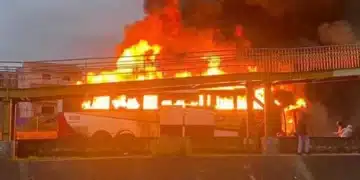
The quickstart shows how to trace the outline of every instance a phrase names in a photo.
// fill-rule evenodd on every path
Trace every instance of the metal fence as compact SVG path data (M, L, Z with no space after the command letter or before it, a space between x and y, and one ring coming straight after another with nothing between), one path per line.
M145 138L131 138L121 137L110 139L102 139L86 138L78 136L65 139L49 140L18 140L17 153L18 157L27 157L31 156L42 157L85 157L108 156L139 155L195 155L218 154L225 154L262 153L262 144L260 138L226 137L187 137L189 138L175 137ZM311 153L360 153L360 139L352 139L324 137L313 137L311 140ZM297 141L295 137L280 137L275 145L279 153L296 153L297 145Z
M341 69L360 68L360 45L342 45L311 47L295 48L244 49L240 50L233 49L213 51L191 52L179 54L161 54L157 56L156 61L152 61L148 58L143 56L136 56L119 59L115 57L70 59L47 61L21 62L8 62L2 61L0 69L10 70L18 73L19 86L25 82L36 85L58 85L75 84L76 81L84 81L88 78L94 77L98 74L102 72L104 80L113 81L135 80L147 73L153 73L152 76L157 76L156 73L161 73L161 77L159 76L154 78L173 78L176 73L190 72L194 76L199 76L210 67L221 69L226 74L255 72L272 73L295 73L319 71L329 71ZM123 76L121 79L114 80L115 76ZM130 68L132 72L128 71Z

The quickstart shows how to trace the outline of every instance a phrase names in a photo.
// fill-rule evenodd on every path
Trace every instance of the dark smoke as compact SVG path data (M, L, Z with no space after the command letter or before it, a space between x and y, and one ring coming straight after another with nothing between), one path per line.
M359 111L360 105L360 97L359 95L360 85L359 81L344 81L342 82L323 83L315 84L308 84L306 88L307 96L308 99L313 102L324 105L326 107L329 119L330 119L334 126L336 121L341 120L346 123L350 123L354 125L360 125L360 115Z
M357 38L350 23L347 21L344 20L340 21L336 21L332 23L324 23L320 25L318 29L319 39L322 44L336 44L340 45L345 44L353 44L357 42Z
M253 47L262 47L266 48L275 47L293 47L327 45L357 43L358 37L360 37L360 1L356 0L216 0L212 1L208 0L179 0L182 24L188 28L198 29L197 30L213 28L218 29L227 41L236 41L233 30L238 25L242 25L244 36L249 39ZM314 104L311 111L316 112L314 118L318 119L318 126L323 126L326 132L330 131L325 126L331 128L336 120L342 120L356 125L359 122L360 114L357 109L360 109L360 86L358 82L351 81L344 82L321 84L310 84L306 85L306 90L307 98ZM148 0L145 4L145 12L155 12L164 7L171 0Z
M192 0L182 0L182 7L183 22L185 25L199 28L212 27L219 28L222 33L230 37L232 36L230 29L241 23L244 28L244 34L251 42L254 47L294 47L357 43L360 36L360 1L356 0L228 0L214 1ZM342 120L346 122L357 124L360 114L357 109L360 109L360 87L359 82L350 81L350 82L319 84L307 85L307 90L308 98L313 102L315 111L319 112L316 119L326 119L324 113L329 115L329 119L334 121L338 120ZM212 14L202 9L202 2L217 10Z
M325 22L332 26L334 22L340 22L340 24L353 24L357 28L359 23L356 17L360 15L358 8L360 8L360 2L353 0L227 0L215 1L193 0L182 0L181 6L183 14L183 20L186 25L195 26L199 28L213 26L221 29L225 34L230 32L229 29L233 29L235 25L240 24L244 26L245 32L245 36L249 38L254 46L259 47L293 47L310 45L316 43L321 44L318 30Z

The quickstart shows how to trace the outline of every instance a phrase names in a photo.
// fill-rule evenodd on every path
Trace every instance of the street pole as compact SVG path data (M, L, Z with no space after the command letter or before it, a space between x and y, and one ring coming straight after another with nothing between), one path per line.
M250 136L250 123L253 122L254 122L254 111L253 107L254 101L254 90L253 86L251 82L247 82L246 88L246 92L247 108L246 128L246 138L249 138Z
M15 111L13 100L7 98L2 101L3 103L4 113L0 115L2 115L2 121L3 119L2 126L2 135L1 150L0 154L8 157L13 158L15 154L15 144L14 125L14 109Z
M271 136L274 136L274 132L272 124L271 126L273 120L272 117L272 113L273 99L271 89L271 83L267 82L265 85L265 91L264 96L265 94L264 113L264 130L263 147L263 151L265 154L270 153L276 153L277 151L277 143L275 138Z
M268 138L269 134L271 130L269 126L269 122L271 121L271 110L272 100L271 85L270 83L266 83L265 86L265 91L264 96L265 94L264 112L264 137L267 138Z

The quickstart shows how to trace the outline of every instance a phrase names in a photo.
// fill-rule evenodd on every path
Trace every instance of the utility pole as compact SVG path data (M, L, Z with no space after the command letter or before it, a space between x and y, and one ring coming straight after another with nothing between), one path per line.
M3 106L3 113L1 114L3 122L2 123L2 141L0 141L0 156L14 157L15 143L14 145L15 140L14 129L15 124L14 119L14 109L15 111L13 100L8 98L6 98L2 100Z

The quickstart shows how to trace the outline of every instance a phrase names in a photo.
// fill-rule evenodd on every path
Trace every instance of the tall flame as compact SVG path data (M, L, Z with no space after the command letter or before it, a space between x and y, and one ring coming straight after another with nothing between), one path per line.
M241 26L236 26L234 33L237 39L232 42L213 42L217 31L213 29L200 30L182 27L178 0L165 0L162 8L155 8L154 11L149 10L145 18L129 26L125 30L125 37L123 45L136 41L138 42L123 49L116 63L116 69L110 71L96 72L89 72L84 82L77 82L78 85L86 83L90 84L107 83L112 83L126 81L159 79L166 78L180 78L191 77L196 75L207 76L222 75L228 73L232 67L221 66L222 61L221 54L211 53L204 53L199 60L203 60L207 62L207 67L201 69L199 68L194 72L186 68L182 71L168 74L160 71L159 69L165 69L165 67L158 68L158 63L159 55L168 49L174 50L178 52L200 51L205 50L208 52L229 47L234 48L248 47L248 43L240 43L243 42L248 42L243 35L243 30ZM186 107L188 106L213 107L218 110L246 110L248 106L246 96L239 95L235 97L215 96L207 94L200 94L198 100L189 102L183 99L172 100L168 99L161 99L156 95L146 95L142 97L142 101L136 98L123 95L113 98L109 96L103 96L95 97L89 101L84 101L82 105L83 109L108 109L113 108L117 109L121 108L130 109L145 109L152 110L157 109L161 106L177 106ZM255 89L254 95L257 100L252 103L253 108L257 110L263 109L264 99L264 88ZM296 103L285 108L284 111L288 111L299 108L306 107L306 102L302 99L298 99ZM247 72L257 72L260 67L248 65L241 69ZM214 88L211 90L234 90L238 87L232 87ZM161 42L161 45L148 43L150 42ZM275 100L274 103L280 105L279 101ZM233 63L237 64L242 62L234 61ZM176 66L181 66L177 63ZM149 31L144 33L145 30Z
M97 74L90 72L87 76L87 83L91 84L98 83L107 83L134 80L144 80L159 79L163 78L163 73L157 70L156 63L157 57L160 53L162 49L160 45L150 45L148 41L144 40L140 40L138 43L124 49L117 61L117 69L113 71L108 71ZM111 104L116 109L120 108L135 109L141 108L137 98L128 98L123 95L116 98L112 99L110 104L110 98L104 98L108 96L95 97L92 102L86 100L83 104L83 109L109 109ZM215 109L224 110L236 109L243 110L247 109L246 96L228 97L223 97L217 96L215 99ZM207 67L201 74L203 76L221 75L226 74L221 68L221 57L214 54L208 53L201 58L208 62ZM158 109L157 95L148 95L144 97L144 103L143 107L146 109ZM259 101L254 101L253 105L254 109L263 109L261 104L265 104L264 95L264 88L259 88L255 90L255 98ZM193 102L187 103L183 100L180 99L174 102L167 100L160 102L161 105L198 106L204 106L204 102ZM306 107L306 102L302 99L298 99L296 104L288 106L283 110L288 111L299 108ZM187 71L175 73L174 78L191 77L192 73ZM213 90L217 89L222 90L233 90L238 88L236 85L231 87L212 88ZM257 67L252 66L248 66L248 72L256 72ZM210 97L207 97L207 106L210 106L211 102ZM274 103L280 105L279 101L275 99ZM81 82L77 82L77 84L82 84Z
M111 71L105 71L98 74L91 72L87 74L86 83L90 84L103 83L109 83L125 81L159 79L164 78L162 72L158 70L156 60L162 49L160 45L150 45L146 40L140 40L138 43L124 49L116 64L118 69ZM142 102L135 98L128 97L125 95L121 95L111 99L110 96L102 96L94 97L92 101L84 101L82 105L82 109L110 109L110 107L117 109L121 108L128 109L136 109L155 110L159 108L159 106L175 106L186 107L190 106L209 107L211 106L218 110L246 110L248 106L246 96L227 97L219 96L212 97L211 95L199 95L198 101L191 101L189 102L183 99L171 100L159 100L158 95L146 95L142 97L143 101ZM204 54L202 59L207 61L207 68L199 75L204 76L210 76L227 74L221 68L221 57L215 54ZM265 102L264 95L264 88L255 89L254 95L257 100L253 102L253 108L256 110L262 110ZM294 104L284 108L285 113L295 109L307 107L304 99L300 98ZM193 76L192 72L186 71L181 72L177 72L174 74L174 78L192 77ZM234 90L246 87L231 86L232 87L209 88L212 90ZM287 127L293 127L294 120L290 117L285 123ZM257 66L248 66L247 71L250 72L257 72ZM273 102L280 107L280 102L276 100ZM84 82L77 82L77 84L81 84Z
M219 68L221 63L221 60L219 56L211 55L211 54L202 58L208 60L208 69L201 75L205 76L220 75L224 74L224 72Z
M113 71L109 71L101 72L100 74L96 74L92 72L88 72L86 80L88 84L111 83L124 81L135 80L146 80L157 79L162 78L162 73L157 71L155 64L157 55L161 52L161 47L158 45L150 45L146 40L140 40L137 44L125 49L122 54L117 61L116 66L117 64L117 69ZM77 84L81 84L79 81Z

